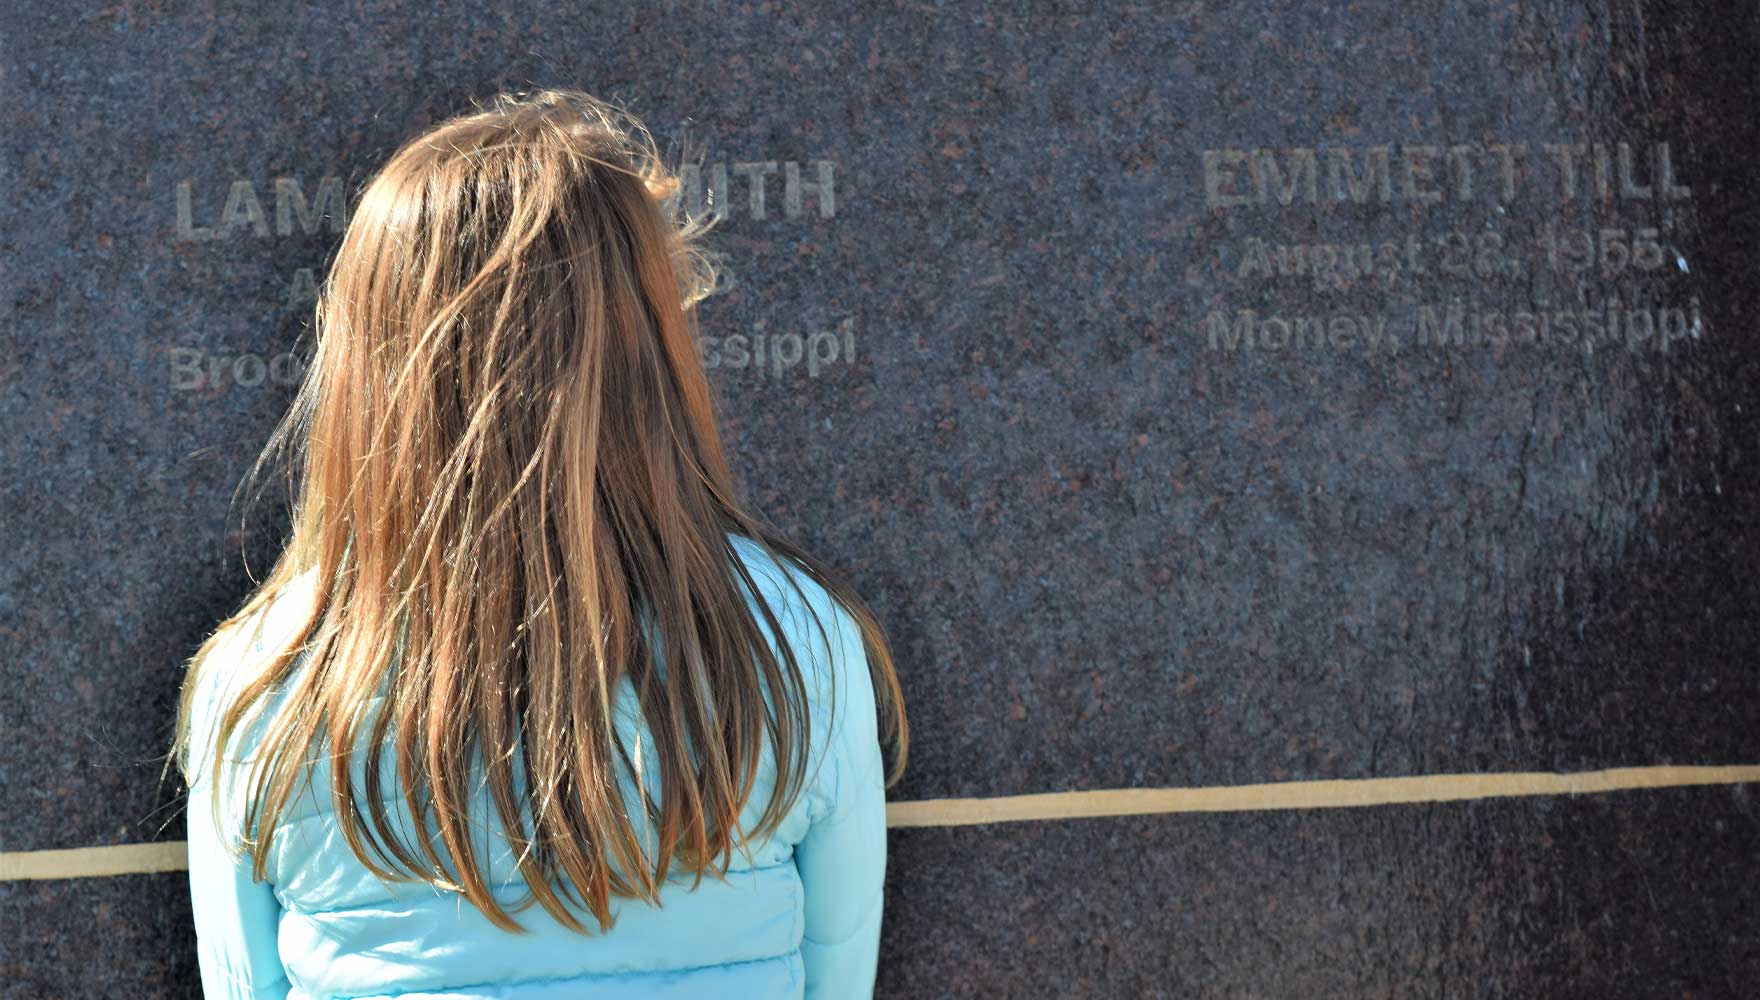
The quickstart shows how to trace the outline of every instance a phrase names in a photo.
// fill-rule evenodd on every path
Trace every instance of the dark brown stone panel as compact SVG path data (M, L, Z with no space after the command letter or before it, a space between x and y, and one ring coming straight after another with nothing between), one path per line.
M1760 960L1760 914L1744 889L1760 872L1760 807L1751 791L1737 787L1293 812L1147 816L895 831L879 993L899 997L1410 997L1515 998L1735 997L1747 995Z
M233 491L292 394L276 368L309 349L310 289L338 238L328 207L301 223L282 182L316 205L353 189L410 131L503 87L562 84L625 97L662 137L704 149L734 283L702 311L730 448L755 505L851 576L893 632L917 741L898 798L1462 772L1760 762L1759 398L1760 148L1760 17L1739 3L1223 0L1165 5L578 6L563 17L526 6L179 9L39 2L0 12L0 150L9 192L0 212L0 851L126 843L180 836L179 787L160 780L181 661L244 593L286 530L273 483L259 508L235 507ZM1717 996L1759 973L1744 894L1753 829L1740 791L1296 816L1098 822L901 834L890 943L889 990L984 994L976 969L1013 992L1149 989L1271 996L1388 991L1405 975L1434 995L1628 993ZM140 935L185 920L163 875L0 889L25 932L0 936L8 989L78 994L85 975L147 978L162 958ZM1133 846L1141 830L1167 864L1102 895L1076 860ZM755 363L756 344L833 330L850 341L822 371ZM1018 877L951 859L967 843L1016 845ZM1069 921L985 923L985 909L1024 901ZM1142 901L1203 891L1206 910L1181 924ZM1312 874L1308 846L1368 887L1348 894ZM95 938L77 921L126 909L125 928ZM1578 844L1608 865L1528 846ZM1055 926L1098 928L1074 951ZM760 203L739 164L761 163ZM1256 882L1252 858L1289 876ZM1519 907L1495 893L1538 885Z

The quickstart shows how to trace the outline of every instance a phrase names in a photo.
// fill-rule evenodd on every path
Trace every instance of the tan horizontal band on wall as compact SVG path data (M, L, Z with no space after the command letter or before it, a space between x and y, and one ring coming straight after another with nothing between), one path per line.
M1296 781L1229 786L1071 791L982 798L949 798L887 803L888 827L940 827L1024 821L1047 821L1149 814L1322 809L1456 801L1509 797L1586 794L1642 789L1760 782L1760 765L1631 767L1572 773L1532 772L1434 775L1384 778ZM152 843L53 850L0 852L0 881L80 878L187 870L187 849L183 840Z
M953 826L1031 820L1056 820L1165 813L1324 809L1526 796L1569 795L1664 787L1735 784L1760 781L1760 765L1731 766L1661 766L1620 768L1574 773L1534 772L1435 775L1385 778L1298 781L1230 786L1101 790L1045 793L989 798L954 798L892 803L887 807L889 827Z
M0 881L35 879L65 879L188 870L186 841L166 841L147 843L66 849L8 852L0 852Z

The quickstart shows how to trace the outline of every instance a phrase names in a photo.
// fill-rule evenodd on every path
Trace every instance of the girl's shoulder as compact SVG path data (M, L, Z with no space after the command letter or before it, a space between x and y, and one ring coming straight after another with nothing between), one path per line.
M205 751L213 749L220 715L251 681L259 677L274 655L285 649L308 616L317 578L315 569L298 575L251 613L225 626L218 640L195 666L191 707L192 743ZM240 741L255 731L254 725L234 735ZM248 748L229 740L229 750L236 754Z
M732 536L754 579L779 622L808 684L808 697L813 706L815 742L828 741L835 755L866 761L876 740L877 708L862 630L853 613L801 567L786 557L774 557L759 544L742 536ZM757 622L774 644L774 634L760 613Z
M847 649L853 637L856 648L860 650L860 629L850 611L804 568L785 555L774 554L754 540L743 535L729 533L729 537L765 602L779 620L796 655L810 657L817 666L829 668L841 667L837 660ZM758 615L759 625L769 632L764 616Z
M216 665L230 675L249 674L253 668L264 665L268 658L284 649L309 616L318 573L315 567L296 575L250 615L232 624L225 639L215 650Z

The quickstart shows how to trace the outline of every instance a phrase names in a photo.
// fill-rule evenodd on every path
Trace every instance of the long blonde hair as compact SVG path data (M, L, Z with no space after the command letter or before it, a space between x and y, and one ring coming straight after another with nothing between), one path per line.
M469 809L472 747L480 748L496 810L533 898L566 927L587 932L558 895L578 896L607 930L612 895L656 901L671 864L723 878L767 740L775 755L776 784L752 840L775 831L803 786L810 730L803 673L786 641L775 656L752 611L780 638L784 630L729 544L733 532L796 564L859 623L878 711L895 756L885 784L899 781L908 751L908 725L889 647L876 617L849 585L744 507L726 461L697 344L696 305L716 287L716 261L645 127L624 109L576 90L504 93L407 141L367 183L318 296L315 355L292 406L254 468L291 437L298 452L290 541L257 591L188 661L172 755L188 782L192 702L208 655L297 581L314 581L309 613L216 714L220 748L271 691L285 695L253 769L244 833L261 880L276 826L311 751L328 743L334 811L350 849L374 875L458 890L502 929L525 930L492 895L473 855ZM414 817L431 811L459 883L450 883L427 836L416 858L390 827L376 765L366 769L366 816L357 804L350 769L368 701L382 697L366 760L378 762L390 727L404 797ZM621 682L633 684L659 760L660 803L641 795L660 848L650 859L620 800L615 768L630 761L611 714ZM533 830L525 832L511 757L521 751ZM396 863L375 862L362 839L386 842Z

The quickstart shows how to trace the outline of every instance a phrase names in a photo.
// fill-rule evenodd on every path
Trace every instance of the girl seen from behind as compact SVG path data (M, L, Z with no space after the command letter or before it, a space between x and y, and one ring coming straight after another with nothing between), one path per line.
M292 538L264 582L191 658L179 705L174 757L188 784L190 886L203 988L208 997L865 997L874 987L885 868L885 791L902 776L909 740L901 692L883 628L853 588L743 505L721 445L712 392L696 349L696 306L716 284L713 259L645 128L620 109L576 90L501 95L408 141L364 187L320 293L314 360L271 446L295 445Z

